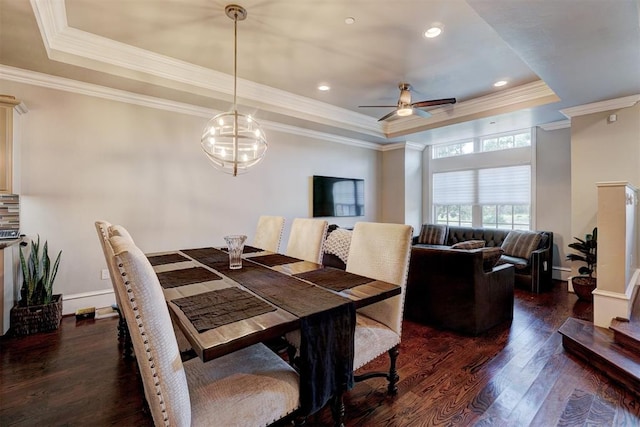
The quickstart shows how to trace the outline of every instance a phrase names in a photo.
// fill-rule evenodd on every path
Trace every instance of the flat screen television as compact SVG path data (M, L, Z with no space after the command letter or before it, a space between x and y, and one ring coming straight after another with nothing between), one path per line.
M360 179L318 176L313 176L313 217L343 217L364 216L364 180Z

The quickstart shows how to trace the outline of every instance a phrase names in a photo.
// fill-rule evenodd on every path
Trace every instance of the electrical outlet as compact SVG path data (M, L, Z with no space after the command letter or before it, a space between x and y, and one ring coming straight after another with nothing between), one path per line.
M104 280L109 280L110 278L108 269L102 269L101 272L101 279Z

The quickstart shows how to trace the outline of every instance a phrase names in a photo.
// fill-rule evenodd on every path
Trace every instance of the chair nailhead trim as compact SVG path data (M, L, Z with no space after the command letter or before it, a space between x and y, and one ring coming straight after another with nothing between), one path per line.
M156 393L160 407L161 413L165 415L163 419L165 426L169 426L169 419L163 397L160 381L157 380L154 384L156 388ZM148 356L149 367L154 378L158 378L158 374L156 370L155 364L151 348L147 339L143 339L143 344L145 347L145 351ZM130 281L124 281L124 283L127 293L131 294L130 305L134 312L138 312L138 308L135 296L130 284ZM147 335L142 321L140 314L136 314L135 319L139 321L137 323L139 335L143 337ZM118 265L121 271L122 278L128 275L124 270L124 264L120 262Z

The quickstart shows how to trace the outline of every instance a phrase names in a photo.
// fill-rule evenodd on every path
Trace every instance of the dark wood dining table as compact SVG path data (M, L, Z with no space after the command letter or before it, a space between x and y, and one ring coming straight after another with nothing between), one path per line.
M257 343L268 341L305 326L308 318L325 314L320 322L335 322L334 310L338 307L349 306L355 319L355 309L369 305L400 294L402 289L397 285L352 274L344 271L247 246L243 255L243 269L230 271L228 257L224 249L211 247L179 250L147 254L162 286L172 319L183 333L200 359L205 362ZM327 328L335 329L337 324L328 324Z
M230 287L237 287L250 293L260 299L264 299L221 272L189 256L190 250L177 250L173 251L147 254L157 274L162 278L162 273L174 272L178 270L197 269L214 273L221 278L212 280L204 274L200 278L196 276L192 283L176 286L163 286L165 298L173 319L189 341L196 353L204 362L259 342L263 342L299 328L299 317L267 301L275 309L269 312L223 325L200 333L174 301L178 299ZM371 279L369 282L339 291L334 290L317 285L312 285L353 301L356 309L400 294L400 287L389 283ZM267 267L268 269L304 282L304 279L294 276L326 268L321 265L312 262L292 259L288 262ZM264 256L273 255L266 251L256 251L243 254L243 261L245 265L255 264ZM215 248L202 248L208 250L220 250Z

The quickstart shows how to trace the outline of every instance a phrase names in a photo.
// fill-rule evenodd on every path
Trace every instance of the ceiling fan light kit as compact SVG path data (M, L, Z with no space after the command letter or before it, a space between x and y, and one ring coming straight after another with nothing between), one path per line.
M264 157L268 146L266 138L260 126L251 116L242 114L237 111L237 22L246 19L247 13L244 7L232 4L225 7L225 14L234 21L234 70L233 105L231 111L219 114L209 120L203 131L201 139L201 146L207 156L214 166L224 172L235 176L247 172L249 168L260 162Z
M396 106L396 110L389 113L377 121L392 120L413 115L417 115L424 118L428 118L432 115L428 112L421 109L423 108L457 103L456 98L448 98L422 101L413 103L411 101L411 85L407 83L399 83L400 95ZM390 108L395 106L383 105L361 105L360 108Z

